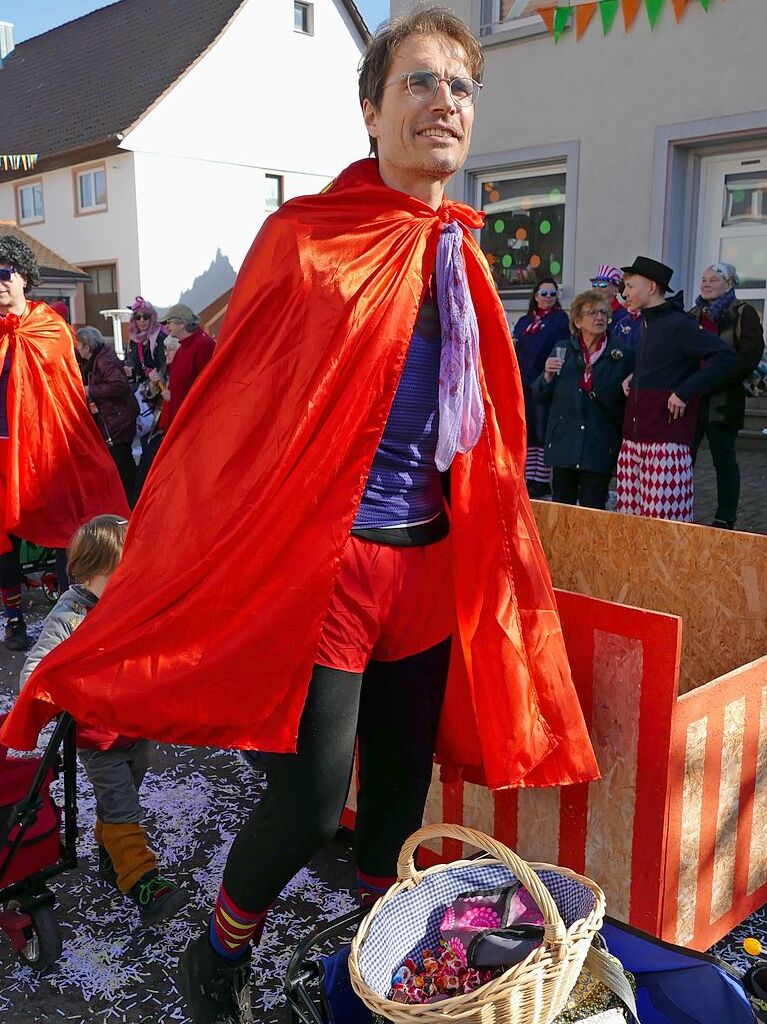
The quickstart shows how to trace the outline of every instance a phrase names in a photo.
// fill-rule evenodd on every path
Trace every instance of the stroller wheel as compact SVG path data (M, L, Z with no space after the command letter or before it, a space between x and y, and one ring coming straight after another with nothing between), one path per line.
M43 575L41 580L42 588L45 597L50 604L55 604L60 596L59 589L58 579L55 573L48 572Z
M61 956L62 940L53 905L46 903L26 911L32 922L30 926L24 930L25 946L16 952L21 961L34 970L41 971L55 962ZM9 902L8 909L26 912L17 902Z

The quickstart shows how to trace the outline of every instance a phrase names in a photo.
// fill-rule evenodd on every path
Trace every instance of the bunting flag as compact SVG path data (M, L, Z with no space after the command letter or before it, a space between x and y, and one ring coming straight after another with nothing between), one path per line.
M602 0L599 4L599 9L603 30L603 34L607 35L611 28L617 14L620 0Z
M32 170L36 165L38 161L38 154L0 154L0 166L4 170L16 171L21 169L25 171Z
M647 13L651 29L654 30L658 21L664 0L645 0Z
M556 44L564 30L568 27L573 10L573 7L557 7L554 16L554 27L553 36Z
M641 6L642 0L622 0L622 7L623 17L626 33L630 30Z
M620 9L622 11L624 26L627 32L633 27L640 9L644 5L650 27L653 31L659 22L662 9L668 0L586 0L580 3L575 2L567 4L548 3L535 9L544 22L548 31L557 43L568 26L574 23L576 40L580 40L591 22L598 8L604 36L609 33ZM670 0L677 23L681 20L689 0ZM700 4L705 12L710 10L713 0L700 0Z
M575 11L576 40L579 40L585 32L594 16L598 6L597 0L593 0L593 2L584 3L577 6Z

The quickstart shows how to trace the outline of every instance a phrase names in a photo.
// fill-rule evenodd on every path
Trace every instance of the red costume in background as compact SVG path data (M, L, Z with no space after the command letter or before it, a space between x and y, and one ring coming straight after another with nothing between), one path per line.
M79 629L34 671L2 733L2 741L21 749L33 747L41 726L59 709L123 732L177 743L292 751L330 597L369 469L395 393L420 305L433 270L442 222L456 220L464 229L464 259L479 324L485 425L475 449L454 459L451 469L451 541L457 622L438 753L441 760L494 787L567 784L596 778L599 773L571 678L547 567L524 486L525 430L520 379L504 313L487 265L469 230L481 226L482 216L462 204L445 201L438 211L382 184L373 159L350 166L324 194L290 201L265 223L238 277L214 359L193 388L168 434L131 521L123 559L98 605ZM145 587L147 566L152 565L153 587ZM215 629L205 630L215 608Z
M10 551L9 533L45 547L65 548L78 527L94 516L105 512L128 516L128 507L119 475L88 407L74 352L74 338L70 327L45 302L29 302L22 317L10 314L0 318L0 366L4 365L10 349L11 366L6 399L8 438L0 443L0 551Z

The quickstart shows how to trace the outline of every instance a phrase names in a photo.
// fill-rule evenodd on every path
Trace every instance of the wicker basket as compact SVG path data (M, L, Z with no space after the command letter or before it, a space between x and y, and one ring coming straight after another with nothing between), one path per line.
M576 983L595 934L601 929L605 904L604 892L592 881L565 868L544 864L529 864L493 838L469 828L447 824L433 824L414 833L403 845L398 864L398 882L374 904L351 944L349 971L354 991L371 1011L396 1024L448 1024L549 1024L562 1009ZM528 889L544 916L545 934L543 943L522 962L470 993L427 1005L403 1004L387 999L391 976L406 956L417 955L434 942L444 909L458 894L494 885L509 884L516 878ZM485 851L490 856L438 865L421 872L415 870L414 855L419 843L444 835Z

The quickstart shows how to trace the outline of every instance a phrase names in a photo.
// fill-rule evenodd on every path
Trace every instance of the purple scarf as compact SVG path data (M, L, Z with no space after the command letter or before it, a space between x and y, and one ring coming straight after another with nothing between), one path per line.
M439 428L435 462L440 473L449 468L456 452L466 453L474 447L479 439L484 422L484 409L479 380L479 334L477 320L467 283L462 253L462 230L456 222L449 222L442 230L438 244L436 266L437 297L442 333L439 384Z

